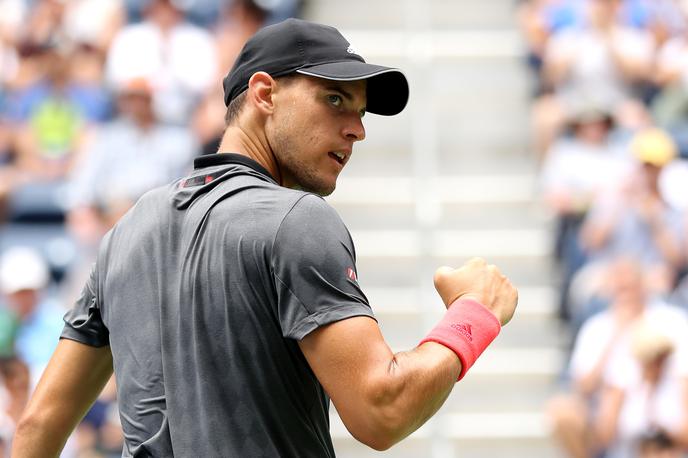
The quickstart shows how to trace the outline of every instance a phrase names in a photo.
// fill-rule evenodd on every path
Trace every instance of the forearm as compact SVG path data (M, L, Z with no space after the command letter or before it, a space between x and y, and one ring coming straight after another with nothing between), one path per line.
M371 424L367 425L370 431L377 431L377 436L384 438L383 449L403 439L424 424L430 417L436 413L446 400L455 384L461 369L461 364L454 351L434 342L427 342L412 350L395 354L387 364L383 375L375 381L370 390L368 399Z
M13 443L12 452L12 456L29 458L34 457L57 458L64 446L69 433L55 429L49 424L33 417L25 417L18 425Z
M18 425L13 441L12 454L13 458L41 458L58 456L70 434L95 400L112 373L112 361L109 347L94 348L70 340L62 339L59 343Z
M417 348L409 352L393 355L390 362L383 360L385 371L374 370L363 388L367 398L367 412L374 412L368 418L373 422L364 429L381 430L376 436L382 436L389 445L403 438L419 427L436 412L446 399L455 381L463 377L479 356L499 332L500 324L497 318L481 304L472 299L463 298L451 304L446 315L430 332Z
M443 267L436 270L434 280L435 286L448 310L444 317L414 350L394 354L384 339L376 321L367 316L355 316L319 327L299 341L299 346L318 380L331 398L349 432L362 443L379 450L387 449L417 429L437 411L446 399L457 380L462 377L499 332L501 327L509 322L515 312L518 296L517 291L506 277L493 265L487 265L483 259L474 258L459 269Z

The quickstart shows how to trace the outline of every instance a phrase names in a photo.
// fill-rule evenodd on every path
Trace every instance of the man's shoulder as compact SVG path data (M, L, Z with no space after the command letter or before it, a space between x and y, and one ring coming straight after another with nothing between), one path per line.
M294 203L289 210L289 213L294 215L307 221L320 222L327 222L332 221L337 222L341 222L341 218L337 212L323 197L313 193L289 189L290 193L284 196Z
M336 240L353 251L353 241L348 229L336 210L325 201L321 196L307 192L293 191L289 196L293 201L279 223L277 235L281 241L290 240L296 245L305 244L327 244ZM297 242L298 238L305 239Z
M301 190L286 188L275 183L263 181L260 177L250 175L244 179L248 181L256 180L255 186L250 192L254 193L249 199L249 205L259 213L275 219L279 226L295 226L302 227L304 231L309 227L328 225L333 223L340 224L341 220L335 209L326 202L324 198L316 194Z

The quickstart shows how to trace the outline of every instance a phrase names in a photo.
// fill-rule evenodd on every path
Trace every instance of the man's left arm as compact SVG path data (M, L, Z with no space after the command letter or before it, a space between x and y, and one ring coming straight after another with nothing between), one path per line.
M33 458L58 457L68 437L91 406L112 374L112 357L109 346L95 347L87 345L68 339L61 339L47 367L44 372L18 425L13 441L12 456L16 458Z

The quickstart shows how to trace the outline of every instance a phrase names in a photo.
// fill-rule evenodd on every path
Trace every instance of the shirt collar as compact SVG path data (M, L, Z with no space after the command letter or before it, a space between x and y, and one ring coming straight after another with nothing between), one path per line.
M261 165L256 161L244 155L233 153L216 153L198 157L194 159L194 169L197 170L203 168L221 165L239 164L248 167L274 181L274 177Z

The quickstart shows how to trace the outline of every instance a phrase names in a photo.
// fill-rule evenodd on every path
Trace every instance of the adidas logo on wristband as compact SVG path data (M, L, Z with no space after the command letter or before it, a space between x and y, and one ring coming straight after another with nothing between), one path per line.
M473 340L471 329L471 325L469 324L464 324L454 323L449 326L463 336L470 342Z

